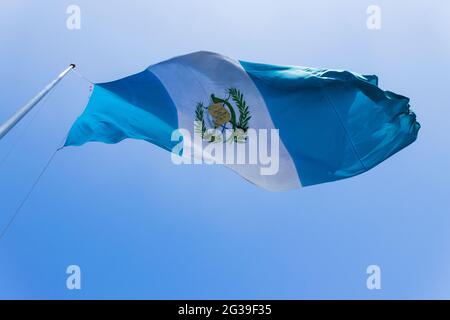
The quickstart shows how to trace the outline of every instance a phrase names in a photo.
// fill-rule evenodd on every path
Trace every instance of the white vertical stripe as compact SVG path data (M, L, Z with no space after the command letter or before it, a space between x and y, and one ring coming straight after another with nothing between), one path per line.
M275 128L265 103L259 91L249 76L242 67L239 62L215 53L205 52L197 52L164 61L149 68L160 80L167 90L177 109L178 115L179 127L188 130L193 134L194 130L193 125L195 118L195 110L197 103L202 101L207 107L212 93L221 98L225 96L228 88L235 87L243 93L248 104L252 117L250 121L250 127L256 129L271 129ZM279 172L274 175L260 175L261 164L226 165L248 180L255 184L268 190L277 191L299 188L301 184L294 164L282 141L280 141L280 150Z

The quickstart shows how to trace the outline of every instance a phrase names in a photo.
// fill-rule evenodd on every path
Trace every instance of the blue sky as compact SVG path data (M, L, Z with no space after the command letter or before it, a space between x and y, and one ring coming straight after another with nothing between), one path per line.
M284 193L269 193L248 183L228 169L218 166L174 166L169 153L145 142L128 140L116 145L92 144L60 151L0 244L0 298L163 298L289 298L450 298L450 206L448 195L450 157L448 75L450 71L449 3L442 1L298 1L207 1L203 0L101 1L43 1L3 0L0 6L0 122L5 120L70 63L76 63L81 74L95 82L109 81L141 71L149 65L180 54L201 50L215 51L246 61L343 69L380 76L380 87L408 96L422 126L418 141L371 171L351 179ZM75 118L80 114L88 98L89 84L73 72L8 136L0 142L0 227L5 226L48 158L61 142ZM82 289L74 292L66 288L66 267L72 264L80 265L82 272ZM372 264L380 265L382 273L382 289L373 291L366 289L366 267ZM380 5L382 12L382 30L368 30L366 8L372 4ZM66 9L71 3L81 7L81 30L68 30Z

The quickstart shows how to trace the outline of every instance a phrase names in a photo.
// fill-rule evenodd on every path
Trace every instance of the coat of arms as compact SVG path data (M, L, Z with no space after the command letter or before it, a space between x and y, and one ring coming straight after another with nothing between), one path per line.
M227 140L240 143L244 143L247 139L247 131L249 128L249 122L251 118L249 108L242 93L237 88L231 88L227 90L228 96L224 98L219 98L212 94L210 103L208 107L204 107L203 101L198 103L195 110L195 132L201 135L202 139L210 143L222 142L222 136L217 134L219 129L222 133L226 130L230 130L232 134ZM233 103L239 112L238 116L233 105Z

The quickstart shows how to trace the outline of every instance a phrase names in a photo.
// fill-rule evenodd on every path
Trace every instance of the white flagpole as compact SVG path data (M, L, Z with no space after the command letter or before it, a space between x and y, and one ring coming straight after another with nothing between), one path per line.
M32 110L34 106L40 102L59 82L63 78L67 75L70 70L75 68L75 64L72 64L62 72L56 79L51 82L40 92L25 105L20 109L10 118L4 123L0 127L0 140L19 122L23 119L28 112Z

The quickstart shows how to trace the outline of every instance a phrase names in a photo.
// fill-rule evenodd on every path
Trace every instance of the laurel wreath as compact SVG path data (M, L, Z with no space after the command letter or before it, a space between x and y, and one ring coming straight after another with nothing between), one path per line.
M248 130L249 126L249 121L251 118L248 106L241 91L235 88L230 88L228 91L232 99L236 104L240 113L239 120L237 127L241 129L245 132Z
M221 103L227 106L230 112L231 117L230 122L235 133L237 129L241 129L245 133L249 128L249 122L251 117L248 104L247 104L241 91L235 88L229 88L227 91L229 95L227 98L223 99L216 97L213 93L211 96L213 103ZM204 111L206 109L203 104L204 103L199 102L196 107L195 112L195 131L199 134L204 138L207 130ZM233 107L229 101L230 97L234 101L239 111L239 118L236 122L236 114ZM210 142L215 141L212 138Z
M195 120L196 118L195 126L195 132L201 134L201 137L204 138L204 136L207 130L206 124L204 118L204 106L201 102L197 104L195 112Z

